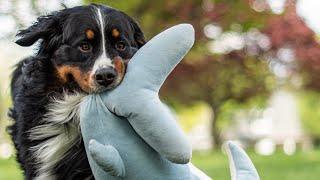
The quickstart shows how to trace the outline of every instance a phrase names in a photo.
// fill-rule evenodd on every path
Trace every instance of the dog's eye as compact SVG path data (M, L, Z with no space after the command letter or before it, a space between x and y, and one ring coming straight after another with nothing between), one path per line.
M122 41L120 41L115 44L115 48L120 51L124 51L126 48L126 44Z
M87 52L91 51L91 45L88 43L82 43L79 47L79 49L83 52Z

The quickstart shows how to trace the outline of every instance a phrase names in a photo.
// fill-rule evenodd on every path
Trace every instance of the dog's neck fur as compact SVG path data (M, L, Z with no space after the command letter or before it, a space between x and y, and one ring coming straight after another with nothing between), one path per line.
M64 93L63 97L60 99L52 99L52 102L48 106L48 111L42 120L43 121L42 125L36 126L30 130L30 139L35 141L39 140L43 142L31 148L34 153L34 157L37 163L38 174L37 179L56 179L54 175L53 169L57 166L57 163L63 159L69 152L68 152L73 145L75 145L81 141L81 136L79 124L79 107L84 94L77 93L71 94Z

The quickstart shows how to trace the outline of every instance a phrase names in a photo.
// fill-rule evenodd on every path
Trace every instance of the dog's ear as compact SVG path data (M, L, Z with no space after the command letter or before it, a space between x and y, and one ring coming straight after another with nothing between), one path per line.
M145 44L146 44L146 40L145 39L144 34L141 29L137 22L127 15L125 13L125 15L128 19L131 25L134 32L134 38L137 45L139 49L140 48Z
M134 37L137 44L140 49L145 43L146 45L146 41L144 35L144 34L141 29L137 23L133 21L133 27L135 32L134 33Z
M46 44L50 44L51 39L55 39L58 37L54 37L62 33L59 31L59 22L58 18L54 15L48 15L46 16L40 16L34 24L28 28L23 30L20 30L17 35L18 39L16 43L21 46L29 46L35 43L37 40L42 39L43 41L47 41Z

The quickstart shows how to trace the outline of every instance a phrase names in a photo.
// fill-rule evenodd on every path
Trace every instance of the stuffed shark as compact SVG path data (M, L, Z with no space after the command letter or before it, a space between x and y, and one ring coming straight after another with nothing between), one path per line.
M188 24L181 24L168 29L156 36L140 49L131 60L128 65L126 74L121 84L114 89L103 93L88 95L81 104L80 111L80 122L82 134L89 162L95 178L99 180L101 179L114 180L122 179L127 180L142 180L146 179L173 180L180 179L186 180L211 179L190 163L192 149L185 135L180 128L170 110L160 101L158 93L161 86L169 74L191 48L194 42L194 30L192 26ZM246 179L253 180L259 179L257 172L250 160L242 150L230 142L226 147L231 163L232 174L233 179L242 180ZM241 162L240 166L237 162Z

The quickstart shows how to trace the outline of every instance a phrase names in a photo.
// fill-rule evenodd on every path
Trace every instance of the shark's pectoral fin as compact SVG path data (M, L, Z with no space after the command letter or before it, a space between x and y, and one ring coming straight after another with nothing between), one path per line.
M224 145L224 149L226 150L229 160L230 169L231 173L231 179L234 180L260 180L258 173L255 167L250 159L243 149L242 149L232 142L230 141Z
M90 154L95 161L102 169L110 174L110 175L120 177L124 177L125 175L125 169L124 164L120 155L116 149L113 146L109 145L104 145L100 143L95 140L90 140L89 145L89 150Z

